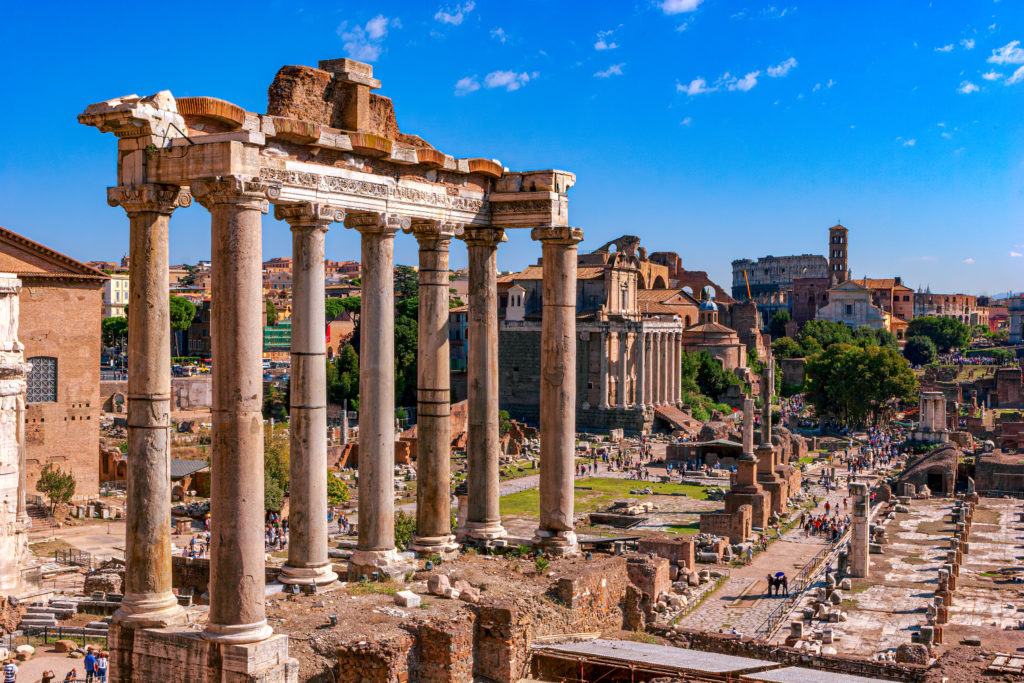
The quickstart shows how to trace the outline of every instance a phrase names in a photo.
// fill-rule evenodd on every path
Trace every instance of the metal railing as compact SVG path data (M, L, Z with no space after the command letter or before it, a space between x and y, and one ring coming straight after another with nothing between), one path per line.
M105 649L108 644L108 635L84 635L80 633L82 627L45 626L47 627L31 627L21 629L17 632L3 635L0 639L0 644L10 652L14 652L18 645L31 644L34 638L37 644L40 640L44 645L57 640L70 640L83 645L90 643L101 643Z
M91 568L92 562L92 555L89 553L74 549L67 549L63 550L54 550L54 561L59 564L88 567Z
M772 611L754 634L755 639L766 639L770 638L809 588L814 585L814 578L823 567L825 559L834 553L838 554L839 549L848 541L853 528L846 531L842 536L824 547L810 560L802 567L790 584L790 592L779 606Z

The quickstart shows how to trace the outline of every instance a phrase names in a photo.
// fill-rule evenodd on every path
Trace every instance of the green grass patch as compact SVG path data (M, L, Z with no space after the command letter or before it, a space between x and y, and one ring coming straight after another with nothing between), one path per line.
M695 521L688 524L670 524L665 527L665 531L671 533L687 535L688 534L694 534L699 533L699 521Z
M801 464L808 464L812 463L815 459L815 457L811 455L807 455L800 458L798 462Z
M378 595L393 595L398 592L398 588L389 582L360 582L353 585L349 588L349 593L355 596Z
M575 509L579 512L591 512L608 505L616 500L628 498L645 498L646 494L630 494L631 490L651 489L654 495L668 495L685 493L688 497L702 500L707 498L703 486L687 485L675 483L665 484L622 479L604 478L589 478L575 482ZM502 515L537 515L539 508L539 490L535 488L503 496L500 502L500 511Z

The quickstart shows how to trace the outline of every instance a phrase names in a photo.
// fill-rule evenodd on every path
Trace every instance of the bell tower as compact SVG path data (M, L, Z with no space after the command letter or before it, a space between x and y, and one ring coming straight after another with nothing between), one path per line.
M829 255L828 259L830 274L836 285L849 279L848 260L848 229L838 223L829 229Z

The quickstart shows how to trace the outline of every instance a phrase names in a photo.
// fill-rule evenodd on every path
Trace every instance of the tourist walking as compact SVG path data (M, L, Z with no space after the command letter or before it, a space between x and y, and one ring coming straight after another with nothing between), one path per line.
M83 661L83 665L85 669L86 679L86 683L92 683L95 675L95 670L96 658L90 649L87 653Z
M107 678L108 658L106 652L101 652L99 657L97 658L96 663L97 680L101 683L106 683Z
M3 679L4 683L16 683L17 678L18 668L13 659L8 659L3 669L4 677Z

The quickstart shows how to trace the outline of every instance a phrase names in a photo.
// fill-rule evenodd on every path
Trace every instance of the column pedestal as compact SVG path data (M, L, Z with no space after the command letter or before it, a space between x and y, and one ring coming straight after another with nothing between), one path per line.
M583 238L582 229L565 227L535 228L531 237L543 244L543 313L541 346L540 429L541 451L540 494L540 524L535 533L535 545L546 552L557 555L574 555L580 552L574 529L574 504L576 376L576 295L577 245Z
M165 626L180 622L184 614L172 590L171 570L170 507L170 357L171 347L170 310L167 290L168 274L168 229L170 215L176 207L190 205L192 197L177 186L143 185L108 188L108 204L125 208L130 220L130 309L132 314L129 318L127 416L128 438L124 597L114 617L115 621L133 626Z

